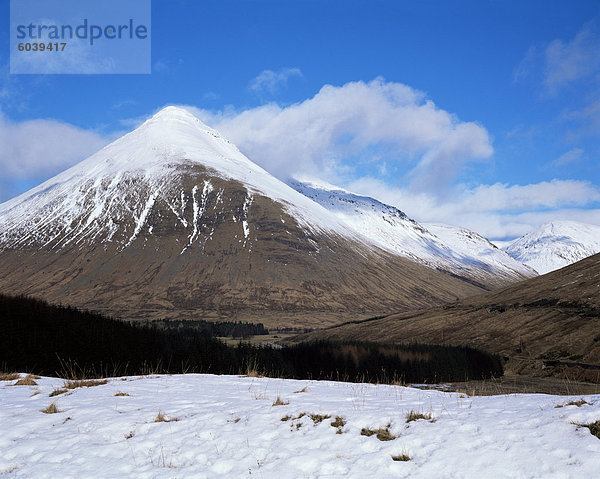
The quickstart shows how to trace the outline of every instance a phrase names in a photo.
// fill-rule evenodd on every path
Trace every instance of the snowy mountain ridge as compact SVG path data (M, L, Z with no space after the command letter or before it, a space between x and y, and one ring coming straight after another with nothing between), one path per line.
M252 192L263 195L278 202L307 229L332 232L356 241L368 244L368 240L359 237L323 208L275 178L246 157L230 142L182 108L166 107L135 130L125 135L85 160L27 192L0 205L0 243L5 247L17 248L34 244L50 244L66 234L77 243L85 240L106 242L116 240L120 228L129 228L121 240L125 248L143 232L149 235L153 232L146 224L148 214L159 197L165 200L184 227L190 228L190 242L195 239L198 225L187 222L182 213L188 206L189 200L182 191L173 198L172 191L165 193L174 183L173 179L182 174L181 170L187 167L200 167L208 169L213 176L240 181L249 190L247 202L252 202ZM192 201L196 219L200 221L207 195L214 187L208 179L201 191L194 187ZM244 235L248 236L247 218L232 218L244 227ZM144 183L143 194L132 186ZM132 221L133 226L123 226Z
M555 221L545 224L533 231L515 240L503 249L511 256L534 269L541 275L569 265L594 254L600 252L600 226L570 221Z
M431 224L419 224L397 208L383 203L373 198L355 194L341 188L320 182L292 180L287 183L292 187L329 210L341 221L357 232L369 238L382 248L434 268L448 270L457 274L466 274L476 277L497 275L502 278L516 280L536 276L535 271L515 260L478 234L462 228L447 225Z

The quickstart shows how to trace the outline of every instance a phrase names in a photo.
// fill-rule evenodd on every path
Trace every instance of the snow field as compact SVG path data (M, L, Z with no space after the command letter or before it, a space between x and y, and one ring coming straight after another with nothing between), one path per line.
M536 394L471 397L462 394L422 390L398 386L188 374L116 378L104 385L76 388L49 398L65 381L55 378L36 379L37 386L13 386L15 381L0 381L0 474L4 477L99 477L182 478L243 477L282 478L389 477L586 478L597 477L600 460L600 441L586 428L574 425L600 420L600 395L583 397L584 405L565 405L576 398ZM360 434L362 429L387 429L395 439L386 441ZM405 421L411 411L432 416L432 420ZM40 411L54 402L61 412L49 415ZM394 461L391 456L406 453L409 461ZM165 421L155 422L161 412Z

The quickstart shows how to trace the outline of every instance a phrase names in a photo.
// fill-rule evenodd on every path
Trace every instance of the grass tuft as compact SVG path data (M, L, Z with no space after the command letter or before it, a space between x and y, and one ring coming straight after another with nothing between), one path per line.
M154 422L174 422L178 421L178 418L174 417L169 417L163 414L160 410L155 419Z
M596 422L588 424L584 424L581 426L586 427L590 430L591 434L600 439L600 420L596 421Z
M61 388L57 388L59 389L56 389L49 394L49 397L54 397L61 394L68 392L68 389Z
M28 374L23 378L19 380L14 384L16 386L23 385L30 386L34 386L38 384L35 381L35 379L39 379L39 376Z
M16 380L20 378L20 374L15 372L0 372L0 381L11 381Z
M554 407L557 408L561 408L567 406L575 406L580 407L584 405L588 405L591 403L589 403L583 399L581 399L577 401L570 401L566 403L562 404L558 404Z
M91 387L103 385L108 383L108 380L105 379L101 380L91 379L89 380L69 380L64 382L64 388L69 389L74 389L82 387Z
M300 390L296 391L294 391L295 394L307 392L307 386L306 386Z
M408 423L414 421L424 419L422 420L427 420L433 422L433 421L431 413L422 413L416 412L412 410L407 414L406 419L406 423Z
M346 419L342 416L337 416L334 418L336 419L331 422L331 426L337 429L335 434L342 434L343 432L343 428L346 424Z
M391 456L394 461L406 462L411 460L411 458L408 453L404 450L400 454Z
M52 414L59 413L61 412L56 405L56 403L51 403L49 406L44 409L43 409L40 411L46 414Z
M287 405L289 404L289 401L284 401L279 397L281 396L277 396L276 400L273 402L272 406L276 406Z
M114 396L119 397L126 396L130 396L130 394L123 392L120 391L116 393L115 392Z
M322 422L323 420L328 419L332 416L328 415L314 414L310 414L310 417L315 425L316 425Z
M389 428L392 425L388 425L385 429L383 428L376 429L364 428L361 429L361 435L369 437L375 435L381 441L390 441L396 439L396 436L390 433Z

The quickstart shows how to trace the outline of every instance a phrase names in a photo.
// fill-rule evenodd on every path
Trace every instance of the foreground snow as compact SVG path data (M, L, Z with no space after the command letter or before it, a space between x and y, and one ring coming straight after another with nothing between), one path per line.
M0 474L4 477L115 477L261 477L265 478L328 477L485 477L492 478L539 477L597 477L600 460L600 440L572 423L589 423L600 419L600 396L586 396L587 405L558 407L572 398L544 395L512 395L477 397L394 386L203 375L114 378L104 385L78 388L54 397L48 396L64 382L55 378L37 379L38 386L11 386L15 382L0 381ZM387 428L397 439L386 441L361 435L361 428ZM405 418L410 411L432 414L433 422L422 419L407 423ZM60 413L47 414L40 411L55 401ZM405 452L411 458L408 462L392 461L392 456ZM338 416L343 416L346 425L335 428L330 424ZM163 413L172 422L154 422L159 412ZM310 414L331 415L321 422ZM273 406L278 396L288 405Z

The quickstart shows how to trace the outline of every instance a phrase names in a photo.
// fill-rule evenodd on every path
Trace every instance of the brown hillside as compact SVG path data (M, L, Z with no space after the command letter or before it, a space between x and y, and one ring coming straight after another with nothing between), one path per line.
M600 377L600 255L595 255L560 270L494 291L481 294L444 306L417 312L394 314L381 319L345 325L311 334L311 338L318 337L387 341L402 343L419 342L437 344L470 345L508 357L507 372L549 374L598 381Z
M341 322L357 316L364 318L391 310L406 310L440 304L480 292L481 288L464 279L445 274L341 236L316 232L300 226L279 203L255 193L245 212L249 191L238 181L219 178L199 165L178 166L178 172L164 188L147 216L144 228L131 244L126 243L136 225L123 221L119 210L103 222L119 226L109 242L101 234L92 241L75 241L67 234L58 236L50 243L0 251L0 288L4 293L33 295L49 301L112 314L127 319L154 319L161 318L262 321L269 327L320 327ZM213 188L202 205L202 219L194 236L193 189L202 189L207 180ZM124 199L133 194L145 195L143 180L139 180L132 191L131 184L123 183L115 194ZM185 209L178 211L174 200L180 197ZM248 237L239 218L247 219Z

